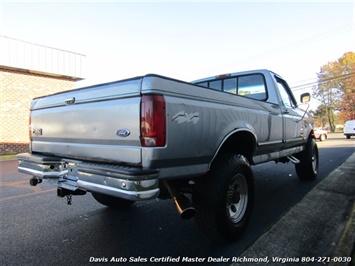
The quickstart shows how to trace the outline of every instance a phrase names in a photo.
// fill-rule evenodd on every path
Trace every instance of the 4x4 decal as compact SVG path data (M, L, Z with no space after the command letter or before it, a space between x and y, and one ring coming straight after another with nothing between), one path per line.
M177 113L177 114L173 116L172 121L177 122L179 124L187 122L188 123L193 122L191 123L196 124L199 120L200 119L199 114L198 112L192 113L189 114L183 111L181 111Z

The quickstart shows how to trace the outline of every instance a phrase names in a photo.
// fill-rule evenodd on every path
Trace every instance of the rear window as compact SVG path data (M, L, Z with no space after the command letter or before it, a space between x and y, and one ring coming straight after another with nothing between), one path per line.
M217 81L213 81L209 82L209 83L208 87L212 89L219 90L221 90L222 86L222 80L215 80Z
M223 91L233 94L237 94L237 78L227 78L229 79L225 79L224 82Z
M267 96L266 88L264 79L263 75L259 74L251 74L253 75L248 75L236 77L221 79L211 81L196 83L201 86L208 87L212 89L226 92L232 94L250 98L258 100L266 100Z

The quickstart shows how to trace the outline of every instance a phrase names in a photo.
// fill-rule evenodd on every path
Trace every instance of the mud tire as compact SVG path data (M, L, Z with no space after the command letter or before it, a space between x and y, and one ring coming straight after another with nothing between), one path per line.
M319 162L318 149L315 139L311 138L312 139L309 139L306 145L305 150L300 153L297 157L300 161L300 163L296 164L295 167L297 175L300 179L305 180L312 180L316 178L318 173Z
M250 218L252 212L253 200L253 174L247 159L241 155L237 155L223 154L217 158L211 167L211 170L204 176L196 180L193 196L193 201L196 208L196 222L203 233L216 240L227 242L235 241L244 230Z

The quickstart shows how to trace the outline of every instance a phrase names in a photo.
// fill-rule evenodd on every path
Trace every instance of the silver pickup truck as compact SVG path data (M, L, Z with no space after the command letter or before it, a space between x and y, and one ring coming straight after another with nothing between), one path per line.
M18 155L18 171L31 175L30 184L34 186L46 180L57 186L57 196L65 197L70 205L73 195L83 195L89 191L97 201L109 207L118 208L127 207L137 201L159 198L164 199L173 198L182 219L194 218L202 231L215 239L234 241L244 229L250 217L253 203L253 176L251 165L270 161L294 163L298 177L302 179L312 179L316 177L318 168L318 151L312 127L312 119L305 110L301 110L285 80L269 70L254 70L201 79L190 83L152 74L135 78L63 92L33 99L30 109L30 153ZM301 103L309 101L309 92L301 95Z

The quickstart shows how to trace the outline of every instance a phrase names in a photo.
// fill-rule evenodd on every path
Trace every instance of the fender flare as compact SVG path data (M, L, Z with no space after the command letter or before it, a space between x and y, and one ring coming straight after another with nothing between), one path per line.
M246 156L248 160L252 163L252 155L255 153L257 145L257 137L256 133L252 130L248 128L236 128L230 132L223 138L215 152L209 164L208 163L208 168L209 170L211 166L214 161L218 155L224 144L230 139L237 134L243 133L247 133L248 135L252 137L253 143L252 147L252 151L250 152L251 156Z

